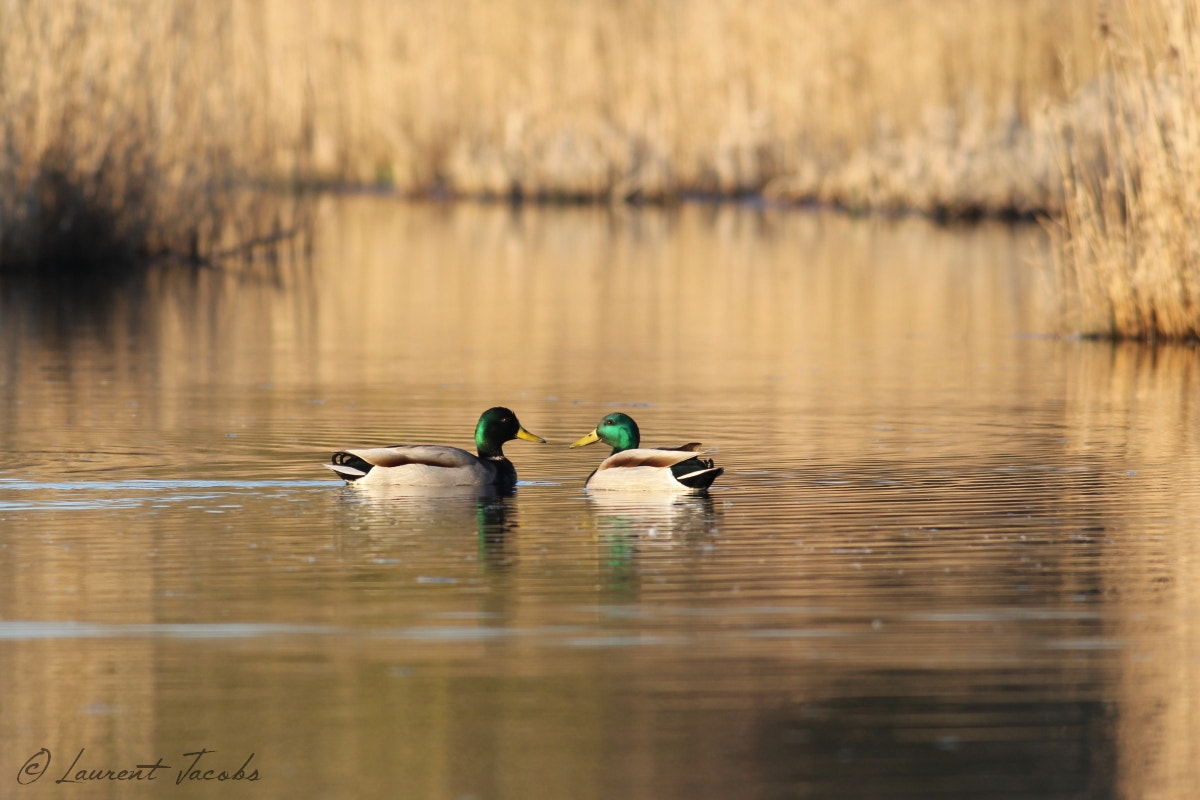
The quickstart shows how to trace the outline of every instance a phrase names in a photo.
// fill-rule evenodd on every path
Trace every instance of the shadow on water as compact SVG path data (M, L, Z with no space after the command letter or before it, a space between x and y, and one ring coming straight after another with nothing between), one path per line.
M48 280L19 275L0 277L0 319L6 339L10 341L40 339L50 345L68 343L73 335L81 334L96 337L102 341L110 341L117 327L128 328L133 335L153 328L145 310L153 308L157 300L148 289L146 277L143 273L124 275L89 275L69 280Z
M301 296L310 290L312 259L281 242L279 248L260 257L243 256L231 257L211 263L188 264L168 261L135 269L91 270L69 275L53 269L36 275L22 272L0 275L0 330L8 341L41 342L51 348L69 348L73 339L86 338L110 348L127 348L132 344L155 345L157 332L174 305L180 303L200 313L213 313L215 304L228 302L229 295L245 291L292 292Z
M1043 697L1011 698L970 685L972 676L881 671L842 676L840 680L871 688L871 693L793 703L764 713L751 745L768 769L781 767L779 796L806 798L880 798L920 796L935 775L937 791L923 796L990 798L1105 798L1118 796L1118 754L1113 705L1101 701L1050 694ZM961 697L948 696L945 678L966 690ZM983 673L975 677L989 681L994 677Z

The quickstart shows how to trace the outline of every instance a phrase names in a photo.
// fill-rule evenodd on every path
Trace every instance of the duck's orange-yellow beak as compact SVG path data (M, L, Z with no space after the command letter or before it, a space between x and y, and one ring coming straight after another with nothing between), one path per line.
M594 443L600 441L600 437L595 429L570 445L571 448L586 446Z

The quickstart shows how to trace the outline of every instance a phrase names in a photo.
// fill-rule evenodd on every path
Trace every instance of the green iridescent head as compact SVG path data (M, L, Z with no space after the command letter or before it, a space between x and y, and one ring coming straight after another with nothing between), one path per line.
M502 447L505 442L518 438L535 442L545 442L544 439L529 432L521 426L515 414L510 409L502 407L493 407L482 414L478 422L475 434L476 446L481 457L503 456Z
M605 416L593 431L573 443L570 447L580 447L600 441L611 446L613 454L638 447L640 442L640 432L637 425L632 418L625 414L617 412Z

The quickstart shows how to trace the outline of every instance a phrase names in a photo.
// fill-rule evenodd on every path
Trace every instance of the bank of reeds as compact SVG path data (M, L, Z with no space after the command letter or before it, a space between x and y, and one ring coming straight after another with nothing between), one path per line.
M688 194L761 195L788 202L814 201L859 210L915 210L948 216L1037 213L1061 207L1062 187L1047 111L1092 76L1097 65L1096 0L762 0L749 4L734 0L577 0L417 0L405 4L382 0L28 0L0 5L0 266L122 262L171 253L200 259L271 230L274 218L246 212L238 187L252 181L381 184L407 194L602 200L667 200Z
M1045 110L1095 71L1094 0L757 0L679 0L489 2L446 0L400 4L376 0L324 5L261 0L269 42L271 86L294 87L282 101L282 130L306 130L307 141L297 143L318 173L334 180L382 181L404 192L539 198L660 199L691 193L762 193L786 201L815 201L857 209L909 209L954 215L1037 211L1059 207L1061 184Z
M260 110L264 73L241 55L250 50L246 32L233 24L236 3L145 0L32 0L0 4L0 272L80 276L119 271L169 256L203 260L283 228L282 207L243 190L257 163L271 151L270 127Z
M1056 262L1069 330L1096 337L1194 339L1200 336L1200 8L1191 0L1127 1L1120 22L1101 21L1105 44L1105 69L1087 95L1095 116L1105 120L1100 157L1087 153L1073 135L1069 122L1080 114L1069 115L1063 137L1062 168L1066 181L1066 203L1057 235Z

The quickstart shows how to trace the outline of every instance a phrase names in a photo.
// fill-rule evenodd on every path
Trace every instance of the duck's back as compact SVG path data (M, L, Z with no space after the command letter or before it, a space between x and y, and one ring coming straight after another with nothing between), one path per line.
M401 446L348 450L335 453L329 468L353 484L368 485L449 486L476 485L480 486L509 485L515 482L515 472L510 462L503 458L483 460L460 448L437 445L399 445Z

